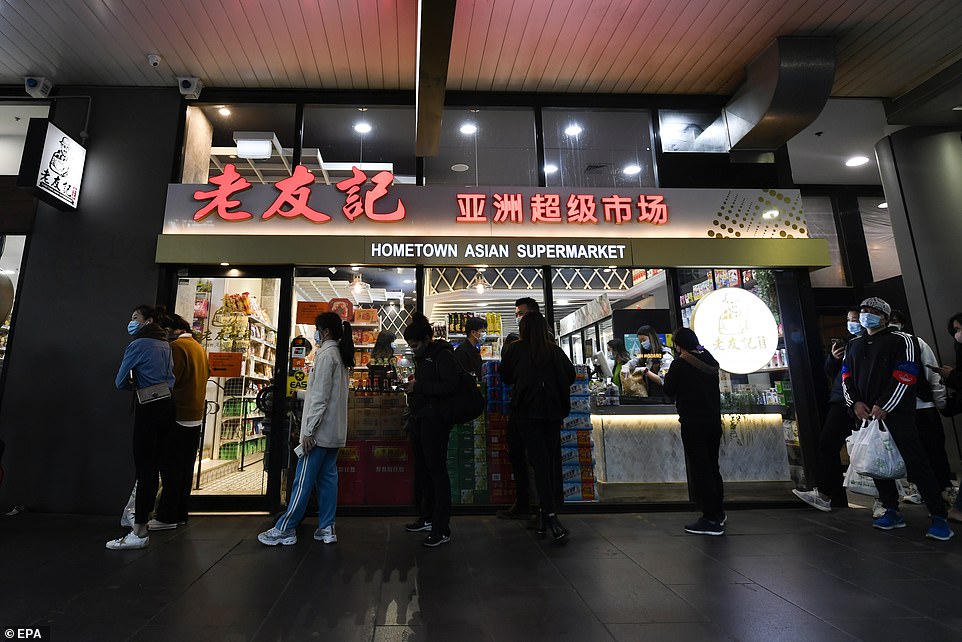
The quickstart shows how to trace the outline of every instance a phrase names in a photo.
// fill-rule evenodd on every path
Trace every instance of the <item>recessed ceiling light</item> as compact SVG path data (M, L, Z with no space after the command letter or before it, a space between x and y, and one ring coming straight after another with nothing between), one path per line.
M883 203L879 203L877 206L878 209L888 209L888 203L886 202L881 202Z
M360 271L361 268L358 266L352 266L352 271Z
M218 113L222 116L230 116L231 114L231 110L225 106L218 108Z
M584 130L578 124L572 123L563 131L568 136L578 136Z
M558 167L556 165L552 164L546 164L544 167L545 174L551 174L557 171L558 171Z
M777 218L780 214L779 210L774 209L766 211L762 215L764 219L772 219Z
M364 134L368 133L372 131L372 126L365 122L359 122L354 125L354 130L360 134Z
M463 163L457 163L451 166L451 170L457 172L464 172L468 170L469 166Z
M862 156L854 156L845 161L845 165L849 167L856 167L861 166L870 162L868 157Z
M407 279L403 280L404 285L405 284L409 284L413 283L413 280L411 279Z
M360 112L364 112L368 111L368 108L366 107L359 107L356 109Z
M632 164L625 166L622 170L624 174L629 176L638 174L641 170L640 166L636 164Z
M469 135L474 134L478 131L478 127L472 123L466 123L461 126L459 130L462 134Z
M220 265L223 266L228 266L231 265L227 262L221 262Z

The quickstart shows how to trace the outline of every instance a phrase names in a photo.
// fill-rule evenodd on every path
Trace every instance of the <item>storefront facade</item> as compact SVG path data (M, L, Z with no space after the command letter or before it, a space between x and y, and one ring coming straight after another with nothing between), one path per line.
M242 353L240 385L240 395L226 395L227 375L210 399L221 414L212 417L198 468L197 507L270 510L282 502L288 453L284 404L264 414L248 396L267 385L279 396L288 389L291 366L290 340L307 331L309 305L347 297L357 309L379 309L370 329L358 323L358 362L384 330L399 336L410 311L421 308L456 342L459 334L450 323L468 314L485 314L493 341L484 346L493 361L513 322L513 301L530 295L543 306L573 361L585 363L601 349L604 319L562 333L561 322L606 292L622 313L657 305L661 336L685 322L696 292L748 285L744 273L764 269L774 295L768 307L781 326L779 361L753 380L739 374L732 386L735 443L768 443L763 439L742 439L738 430L769 434L769 449L780 460L766 471L745 473L740 500L772 500L803 482L823 385L811 369L817 358L808 272L829 263L823 240L808 238L798 191L779 188L777 165L730 168L727 159L698 155L652 164L640 184L566 188L536 168L517 185L506 182L463 187L429 184L429 158L415 167L413 185L405 177L385 186L372 208L364 209L375 182L325 186L316 167L311 187L295 163L286 169L288 179L267 180L236 195L240 204L197 216L213 199L196 198L194 192L216 193L226 169L206 160L203 175L188 179L190 125L181 100L165 91L95 91L101 109L92 113L91 137L84 197L77 212L65 214L40 205L17 322L22 327L49 327L50 298L68 310L69 332L21 333L14 343L1 412L4 424L30 426L41 407L49 424L80 440L76 450L57 452L50 464L58 479L47 478L29 459L7 461L8 479L2 495L43 510L110 512L123 501L130 476L128 398L110 389L125 337L106 328L105 319L125 321L133 304L156 300L194 320L195 303L211 317L224 305L224 295L255 294L264 316L248 313L241 336L208 334L210 352ZM579 492L571 501L684 501L688 496L677 458L653 479L650 465L635 466L639 425L657 420L662 438L672 439L673 409L656 403L616 412L591 406L591 387L575 393L588 399L572 426L571 473L577 468ZM469 440L473 459L483 450L484 467L464 468L458 487L464 503L485 506L506 503L509 497L492 493L505 478L495 455L505 402L490 395L483 435L464 432L451 464L467 464ZM32 384L65 358L72 365L71 409L50 405L49 389ZM404 507L406 497L391 480L354 492L352 504ZM354 433L389 441L400 436L392 422L370 421L371 412L355 412ZM8 438L8 452L43 452L43 434L24 428ZM68 129L84 116L83 106L63 101L52 117ZM389 446L357 450L355 470L377 468L370 458L399 454ZM355 411L398 407L397 399L355 398ZM324 222L290 213L305 187L309 209L330 219ZM133 164L129 159L131 139L152 151ZM272 413L273 430L265 435L257 415ZM351 297L356 274L369 301ZM529 157L539 163L552 148L537 145ZM251 214L238 222L220 214L241 211ZM377 220L397 213L402 202L406 209L399 221ZM362 389L373 383L357 370L356 379ZM245 301L228 318L239 324ZM124 297L104 296L115 284ZM148 134L139 126L144 118L154 125ZM379 467L394 475L399 467L390 463ZM224 481L247 472L243 484ZM267 215L286 193L287 204ZM778 216L766 219L777 200ZM384 291L377 305L370 292ZM62 480L84 480L77 488Z

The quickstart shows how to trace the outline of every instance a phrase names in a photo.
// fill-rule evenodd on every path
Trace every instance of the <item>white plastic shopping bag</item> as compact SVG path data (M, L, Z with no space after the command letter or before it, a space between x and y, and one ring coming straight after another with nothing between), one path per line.
M856 473L876 479L898 479L904 477L906 473L905 463L888 430L881 420L873 419L864 421L862 427L847 438L846 442L848 447L850 462L850 466Z
M135 505L137 485L136 480L130 495L128 501L121 514L120 525L126 527L132 527L134 523Z

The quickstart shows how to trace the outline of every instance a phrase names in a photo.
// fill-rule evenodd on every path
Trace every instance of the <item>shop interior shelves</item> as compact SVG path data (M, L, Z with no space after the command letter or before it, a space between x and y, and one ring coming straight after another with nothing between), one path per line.
M378 328L380 324L376 323L355 323L351 322L352 327L361 328Z
M248 317L251 322L255 322L259 324L272 331L276 332L276 328L267 322L253 315L251 315Z
M360 344L354 344L355 349L356 348L373 348L375 344L371 343L364 343Z

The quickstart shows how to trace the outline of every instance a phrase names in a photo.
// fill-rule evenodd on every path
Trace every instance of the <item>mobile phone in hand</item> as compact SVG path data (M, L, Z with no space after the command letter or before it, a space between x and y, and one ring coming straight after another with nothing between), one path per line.
M303 446L299 444L299 445L294 448L294 452L298 458L299 458L303 457L304 453L304 451Z

